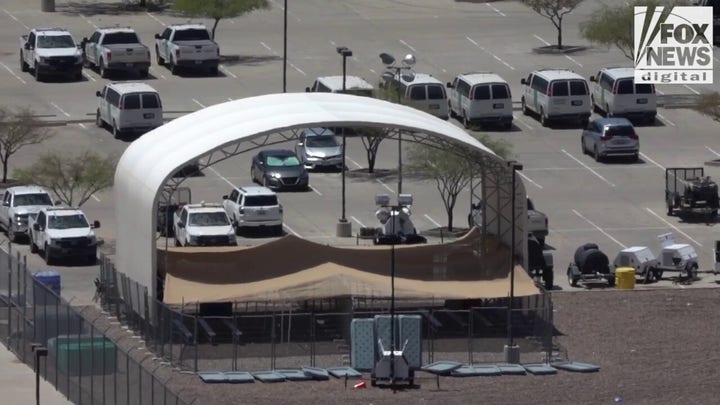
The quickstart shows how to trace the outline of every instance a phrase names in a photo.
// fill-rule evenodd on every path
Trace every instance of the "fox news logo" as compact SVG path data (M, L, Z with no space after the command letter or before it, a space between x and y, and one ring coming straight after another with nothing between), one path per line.
M713 84L713 7L646 7L634 7L634 35L635 83L690 84Z

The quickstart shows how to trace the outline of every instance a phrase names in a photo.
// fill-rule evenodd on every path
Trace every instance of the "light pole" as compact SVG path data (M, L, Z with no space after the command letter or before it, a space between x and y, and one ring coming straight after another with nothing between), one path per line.
M396 59L391 55L387 53L381 53L379 56L382 62L390 72L383 72L383 78L390 79L399 83L401 79L409 82L413 81L415 76L412 67L416 61L414 55L408 54L402 59L402 65L395 65ZM398 196L402 191L402 130L398 128L398 191L397 189ZM399 90L399 87L395 87L398 95L398 103L402 105L402 97Z
M345 128L342 126L342 154L341 177L341 182L342 186L341 190L342 204L341 217L337 225L336 232L338 237L352 237L352 224L346 220L346 176L345 171L346 149L346 135ZM335 51L342 56L342 92L346 94L346 60L353 55L352 51L346 47L337 47Z
M287 75L287 13L288 15L287 8L287 0L284 0L284 10L283 8L284 13L283 34L283 93L287 92L286 91Z
M514 282L515 254L516 244L515 240L516 236L516 182L517 172L523 169L522 165L515 161L510 161L506 163L512 171L512 176L511 185L512 189L511 202L511 211L512 215L511 224L510 263L510 293L507 314L507 325L508 341L504 348L505 358L507 364L519 364L519 346L515 345L512 324L512 314L514 303Z

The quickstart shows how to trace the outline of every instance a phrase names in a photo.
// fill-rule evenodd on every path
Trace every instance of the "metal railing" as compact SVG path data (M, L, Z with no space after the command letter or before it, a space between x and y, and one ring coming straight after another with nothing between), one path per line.
M132 348L127 352L106 335L108 327L101 331L98 319L88 319L83 313L86 309L74 307L59 296L58 291L40 281L28 270L26 258L11 251L0 250L0 340L23 362L34 369L35 356L32 350L33 345L45 346L48 350L47 357L40 357L39 369L41 376L72 402L78 404L149 404L185 404L172 390L131 354Z

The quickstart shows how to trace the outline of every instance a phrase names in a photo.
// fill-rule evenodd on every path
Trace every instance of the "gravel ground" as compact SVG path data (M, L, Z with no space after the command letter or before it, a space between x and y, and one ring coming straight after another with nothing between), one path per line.
M601 372L588 374L562 372L549 376L509 376L458 378L442 377L439 390L433 376L421 372L416 375L416 387L397 391L370 387L365 374L368 389L353 389L354 380L349 380L347 390L342 379L323 382L288 382L276 384L210 385L202 383L196 376L177 372L163 366L156 370L163 380L169 377L169 386L188 402L215 404L304 404L357 403L362 404L449 403L524 404L608 404L618 396L627 404L717 404L720 388L716 385L720 377L720 354L713 348L720 340L720 328L713 322L720 309L720 289L680 289L671 290L635 291L588 291L554 294L559 345L568 351L569 359L601 365ZM524 362L538 361L534 354L531 358L520 358ZM131 344L133 339L122 339L120 345ZM147 361L143 364L151 369L156 366Z

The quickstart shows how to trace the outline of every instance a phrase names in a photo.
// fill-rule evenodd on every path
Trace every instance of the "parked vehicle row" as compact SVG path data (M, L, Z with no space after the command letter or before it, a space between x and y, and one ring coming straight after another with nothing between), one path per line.
M79 44L69 31L63 28L34 28L29 34L20 36L20 67L23 72L31 71L39 82L52 75L67 75L76 80L81 80L83 66L97 70L101 77L107 78L113 73L121 72L138 74L142 79L148 77L151 63L151 55L149 47L143 44L135 31L129 27L108 27L96 29L89 37L84 37ZM220 57L219 46L212 40L204 24L174 24L169 26L161 33L155 34L155 48L158 65L165 65L174 76L180 68L205 71L217 76Z
M47 264L51 264L60 259L80 258L94 265L97 255L97 238L93 230L100 227L100 223L95 221L91 224L80 208L68 207L60 207L60 201L53 201L49 192L41 187L32 185L10 187L4 190L2 205L0 209L0 225L4 230L10 242L16 243L22 239L28 240L31 253L41 253Z

